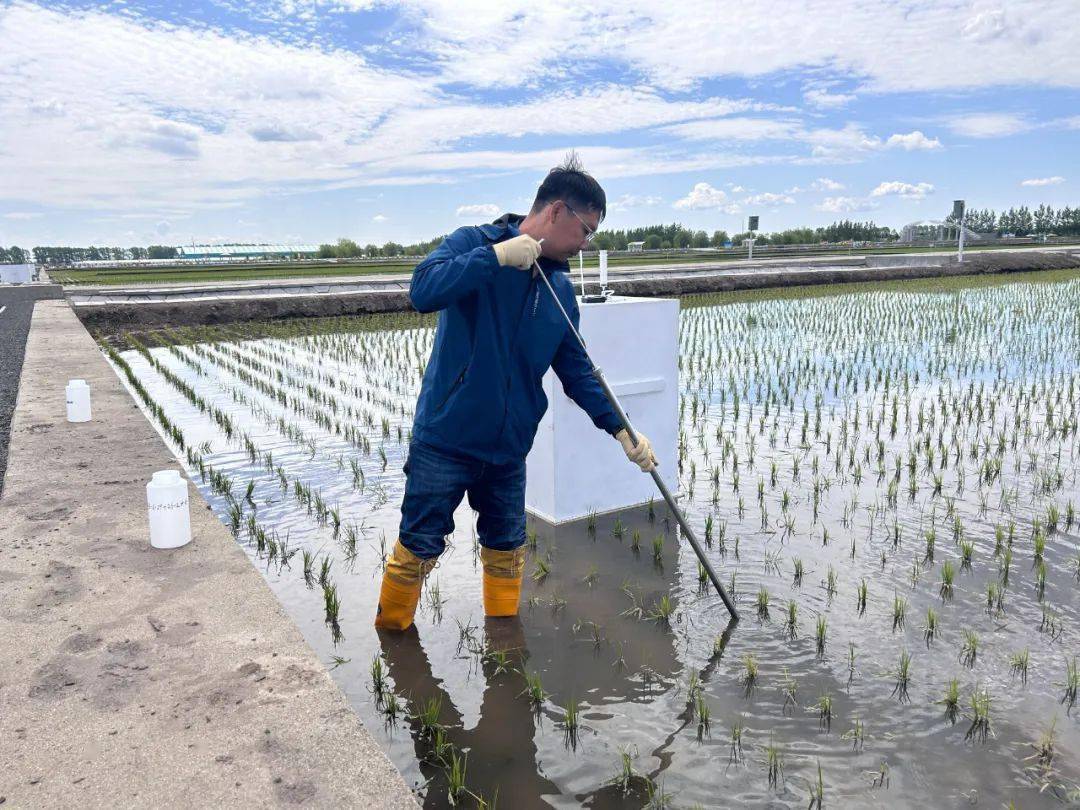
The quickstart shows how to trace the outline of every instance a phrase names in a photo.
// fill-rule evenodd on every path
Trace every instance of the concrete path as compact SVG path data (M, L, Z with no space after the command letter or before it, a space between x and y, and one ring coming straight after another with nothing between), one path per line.
M11 420L15 405L21 373L26 338L28 333L35 301L45 299L61 299L63 295L60 285L44 284L27 284L23 285L0 285L0 495L3 491Z
M417 807L408 787L367 731L257 571L193 486L190 490L193 543L165 552L149 547L144 485L154 471L178 466L166 446L136 405L66 302L44 301L35 305L12 428L6 490L0 503L0 803L6 807L131 807L308 805L326 807ZM72 377L86 378L92 389L94 421L72 425L65 421L64 385Z

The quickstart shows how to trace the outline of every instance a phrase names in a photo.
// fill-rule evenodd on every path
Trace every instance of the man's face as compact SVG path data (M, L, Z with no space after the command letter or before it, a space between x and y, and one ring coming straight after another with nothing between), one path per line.
M599 225L599 212L573 207L562 201L556 201L550 204L550 235L544 240L543 253L550 258L565 261L580 251L589 249L589 236L594 233Z

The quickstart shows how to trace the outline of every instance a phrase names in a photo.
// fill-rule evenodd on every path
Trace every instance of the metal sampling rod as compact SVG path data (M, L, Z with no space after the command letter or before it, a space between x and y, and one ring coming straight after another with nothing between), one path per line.
M689 523L655 467L650 472L654 482L671 511L675 516L684 534L689 541L698 559L724 603L732 619L738 621L739 615L735 606L706 555ZM536 273L542 278L552 297L584 352L591 366L591 371L607 397L634 445L638 444L638 437L616 396L604 377L602 372L589 355L586 345L555 292L545 273L535 260L534 265Z

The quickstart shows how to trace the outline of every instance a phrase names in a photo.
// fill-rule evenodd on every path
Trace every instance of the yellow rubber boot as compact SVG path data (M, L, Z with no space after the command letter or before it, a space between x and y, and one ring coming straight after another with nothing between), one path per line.
M416 556L397 540L387 560L382 582L377 613L374 625L379 628L395 630L404 630L412 625L416 608L420 598L424 579L436 563L436 558L426 560Z
M502 617L517 615L526 554L525 546L510 551L502 551L481 547L480 553L483 566L483 595L485 615L489 617Z

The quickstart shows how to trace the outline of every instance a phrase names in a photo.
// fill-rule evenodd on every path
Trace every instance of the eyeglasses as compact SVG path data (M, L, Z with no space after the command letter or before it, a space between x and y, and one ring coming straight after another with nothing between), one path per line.
M584 229L585 235L584 237L586 241L591 243L597 234L597 231L591 228L578 214L569 204L564 202L565 206L580 222Z

